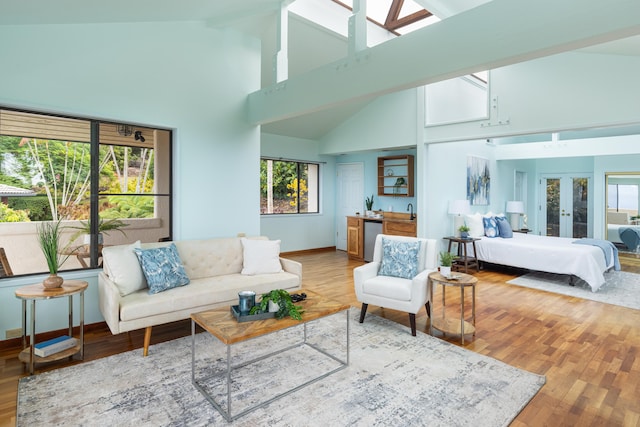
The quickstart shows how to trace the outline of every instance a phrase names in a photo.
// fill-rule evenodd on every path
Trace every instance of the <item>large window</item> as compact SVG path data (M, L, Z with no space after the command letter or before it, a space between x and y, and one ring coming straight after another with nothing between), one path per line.
M260 164L261 214L286 214L319 213L319 165L315 163L310 163L262 158Z
M40 221L60 221L64 231L61 253L69 256L61 270L99 267L103 246L139 241L147 243L171 236L171 154L171 134L169 130L5 109L0 109L0 241L0 246L4 249L14 274L44 273L47 269L37 243L36 228Z

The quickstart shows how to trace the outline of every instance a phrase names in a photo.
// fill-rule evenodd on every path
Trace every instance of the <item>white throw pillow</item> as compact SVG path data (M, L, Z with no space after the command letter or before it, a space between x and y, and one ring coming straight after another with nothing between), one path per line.
M117 286L121 296L125 296L139 290L147 288L147 284L145 279L139 261L133 249L141 247L141 242L137 241L132 244L107 247L104 247L102 251L104 269L108 276Z
M251 275L275 273L282 272L282 267L279 258L281 240L259 240L242 238L241 240L243 247L243 268L240 274L247 275Z
M464 219L466 224L470 228L469 232L469 236L475 238L484 236L483 216L479 213L474 214L470 214L466 215Z

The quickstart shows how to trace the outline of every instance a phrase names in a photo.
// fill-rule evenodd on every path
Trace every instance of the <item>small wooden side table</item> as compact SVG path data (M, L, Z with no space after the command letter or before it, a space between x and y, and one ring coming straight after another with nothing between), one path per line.
M475 242L481 239L476 238L465 238L450 236L444 238L450 241L449 242L447 251L451 252L452 243L454 242L458 243L457 252L457 256L452 266L452 270L461 271L468 273L470 268L475 267L477 272L479 269L479 263L477 257L477 255ZM469 256L467 249L467 244L471 243L473 250L473 254Z
M33 376L35 363L49 362L60 360L67 357L72 357L75 353L80 353L80 359L83 360L84 354L84 293L88 286L87 281L73 280L65 280L61 288L47 289L40 283L19 288L15 292L16 297L22 300L22 309L23 313L22 324L22 341L23 349L19 356L19 360L25 363L29 364L29 373ZM45 357L41 357L34 354L35 338L36 300L46 300L64 297L68 297L68 310L69 328L68 335L73 337L73 295L79 295L80 300L79 337L79 343L75 346ZM26 335L27 333L27 301L31 301L30 336L30 346L27 347Z
M464 346L464 334L475 334L475 286L477 282L477 278L471 275L463 273L459 273L451 274L457 279L449 279L437 272L431 272L428 277L431 282L429 300L434 314L431 320L430 329L431 336L434 328L444 333L459 334L461 337L461 342ZM445 308L446 304L445 297L447 286L460 287L461 312L459 320L445 317ZM443 286L442 293L442 317L438 318L435 314L435 309L433 303L433 292L435 284L439 284ZM472 291L472 314L471 323L465 321L465 287L471 287Z

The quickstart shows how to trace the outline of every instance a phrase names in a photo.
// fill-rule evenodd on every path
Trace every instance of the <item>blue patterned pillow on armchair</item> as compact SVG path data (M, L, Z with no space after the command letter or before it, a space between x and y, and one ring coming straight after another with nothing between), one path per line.
M149 294L154 294L177 287L187 285L190 281L185 271L177 250L175 244L171 243L169 246L151 249L143 249L135 248L134 250L139 261L149 287Z
M398 241L382 238L382 250L383 248L382 261L377 275L397 277L408 279L413 279L418 273L418 255L420 247L420 242Z

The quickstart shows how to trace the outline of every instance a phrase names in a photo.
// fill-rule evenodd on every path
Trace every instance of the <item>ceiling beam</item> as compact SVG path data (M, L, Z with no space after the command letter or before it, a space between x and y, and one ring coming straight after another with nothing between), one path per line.
M609 0L604 8L601 0L536 0L494 0L488 3L329 64L252 93L248 97L248 119L253 124L264 124L323 110L334 106L440 81L480 71L492 69L618 39L640 34L640 0Z

